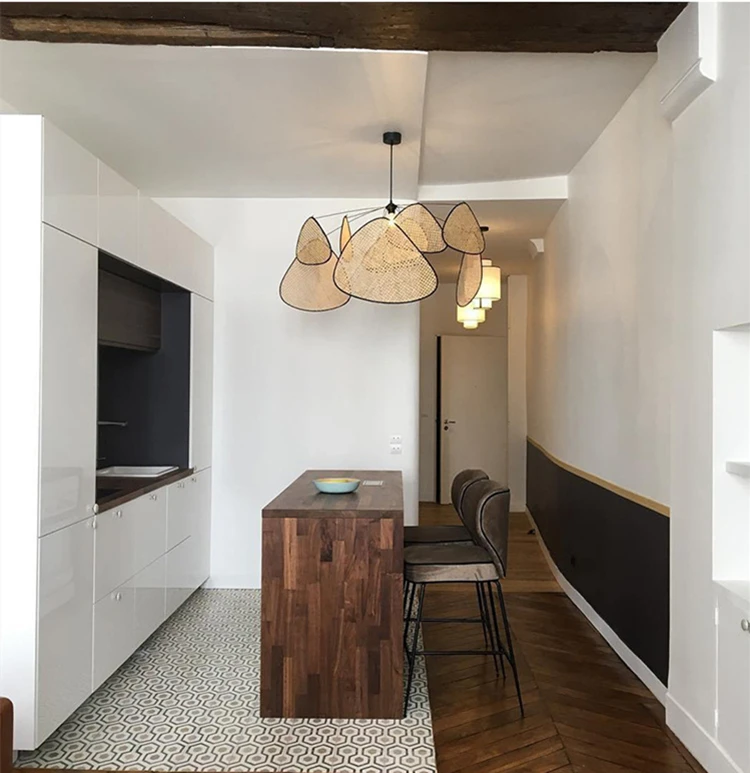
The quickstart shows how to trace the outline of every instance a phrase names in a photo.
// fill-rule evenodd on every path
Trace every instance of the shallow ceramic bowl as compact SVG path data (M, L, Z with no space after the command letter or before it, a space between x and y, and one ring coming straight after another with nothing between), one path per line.
M323 493L340 494L353 492L360 486L360 480L352 478L322 478L314 480L314 484L318 490Z

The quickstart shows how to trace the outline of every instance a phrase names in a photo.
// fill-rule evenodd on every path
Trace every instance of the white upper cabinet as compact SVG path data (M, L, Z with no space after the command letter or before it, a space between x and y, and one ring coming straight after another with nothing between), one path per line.
M82 520L91 514L95 498L97 394L97 249L49 226L43 226L41 394L41 468L40 536Z
M127 181L99 160L99 238L98 247L114 256L131 263L137 263L138 237L138 189Z
M43 221L92 245L98 245L98 159L75 142L49 122L44 121L43 179Z
M213 303L200 296L193 294L191 298L191 366L190 405L190 465L198 471L211 466L212 450L212 409L213 387Z
M138 245L138 265L145 270L158 275L180 286L209 298L213 298L213 248L185 225L149 198L141 196L139 200Z

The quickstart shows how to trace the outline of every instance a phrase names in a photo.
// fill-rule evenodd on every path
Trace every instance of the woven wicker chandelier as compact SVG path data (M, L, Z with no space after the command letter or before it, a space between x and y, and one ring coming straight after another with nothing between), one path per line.
M457 285L456 300L459 307L468 307L475 301L482 286L485 242L483 231L469 205L463 202L453 207L443 224L421 203L413 203L400 208L393 202L393 149L402 142L400 133L394 131L383 134L383 143L390 148L390 198L385 207L368 208L307 218L298 237L295 257L283 277L279 290L281 298L286 304L303 311L329 311L345 305L350 298L385 304L401 304L419 301L434 293L438 286L438 277L426 255L441 252L448 246L463 254ZM318 219L342 215L342 224L326 234ZM334 252L328 236L338 230L339 255ZM352 221L367 219L357 230L352 230Z

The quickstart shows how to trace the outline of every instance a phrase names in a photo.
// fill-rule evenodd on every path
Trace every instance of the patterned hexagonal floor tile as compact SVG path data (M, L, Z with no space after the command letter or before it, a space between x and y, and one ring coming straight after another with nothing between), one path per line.
M197 591L148 641L35 752L21 753L17 767L174 771L214 771L282 773L437 773L424 662L418 661L409 714L402 720L262 719L259 714L260 664L260 591L204 589Z

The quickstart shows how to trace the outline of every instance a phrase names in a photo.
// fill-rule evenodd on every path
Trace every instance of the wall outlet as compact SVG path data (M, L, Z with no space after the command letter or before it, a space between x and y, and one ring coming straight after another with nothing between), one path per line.
M391 443L390 448L390 453L393 454L401 454L402 452L402 445L399 443Z
M403 440L402 436L400 435L392 435L390 438L390 444L398 444L398 445L402 444Z

